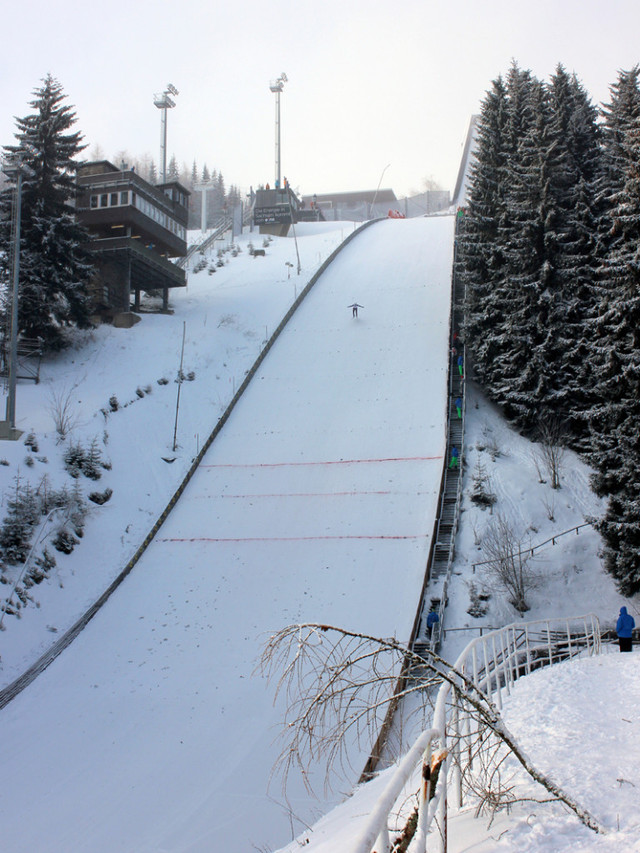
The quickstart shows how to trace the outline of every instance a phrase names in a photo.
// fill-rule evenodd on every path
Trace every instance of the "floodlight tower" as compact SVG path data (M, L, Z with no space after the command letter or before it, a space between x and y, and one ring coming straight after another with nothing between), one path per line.
M175 102L171 96L175 96L179 94L178 90L170 83L162 93L154 95L154 103L156 107L162 110L161 119L160 159L161 167L161 183L166 183L166 154L167 132L167 110L176 106Z
M278 189L281 184L281 165L280 142L280 94L283 90L284 83L288 81L286 73L282 72L278 78L270 83L270 91L276 95L275 130L275 168L276 172L275 185Z

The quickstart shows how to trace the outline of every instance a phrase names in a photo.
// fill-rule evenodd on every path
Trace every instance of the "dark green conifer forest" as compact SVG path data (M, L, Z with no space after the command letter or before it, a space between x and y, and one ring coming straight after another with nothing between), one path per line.
M505 77L497 77L486 94L478 121L476 154L467 206L458 238L457 271L466 284L465 341L475 377L514 425L533 438L552 429L563 443L581 452L593 467L592 489L609 500L606 515L595 523L604 541L604 564L625 596L640 590L640 68L621 72L610 89L611 101L599 109L593 105L579 80L559 65L548 83L513 64Z

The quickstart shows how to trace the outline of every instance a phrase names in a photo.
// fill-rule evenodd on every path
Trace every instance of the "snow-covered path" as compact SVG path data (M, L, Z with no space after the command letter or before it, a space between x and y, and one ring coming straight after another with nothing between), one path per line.
M266 792L282 708L272 708L273 688L252 674L264 635L297 620L327 621L378 634L407 638L414 617L429 543L445 445L444 428L453 219L447 218L381 222L366 230L341 253L308 296L265 361L181 499L134 572L68 650L2 713L1 774L12 783L3 788L0 805L4 849L44 853L247 850L281 846L303 826L283 813L278 783ZM337 797L315 804L297 783L288 799L297 818L310 824ZM355 320L347 306L354 300L365 306Z

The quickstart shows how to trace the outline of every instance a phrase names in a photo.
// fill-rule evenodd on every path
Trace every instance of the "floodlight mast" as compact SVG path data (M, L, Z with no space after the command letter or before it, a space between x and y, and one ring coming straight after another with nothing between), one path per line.
M161 117L160 157L161 171L161 183L165 183L167 178L166 168L167 130L167 109L175 107L176 104L171 95L177 96L179 92L170 82L162 93L154 95L154 103L156 107L162 110Z
M281 152L280 125L280 95L283 90L284 83L288 81L286 73L282 72L278 78L270 83L270 91L276 95L275 124L275 185L278 189L281 185Z

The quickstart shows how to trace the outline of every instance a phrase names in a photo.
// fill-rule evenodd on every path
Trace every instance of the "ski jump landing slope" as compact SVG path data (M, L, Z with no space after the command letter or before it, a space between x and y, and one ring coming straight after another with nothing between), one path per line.
M267 635L291 622L304 620L331 623L383 636L408 639L418 603L443 465L453 217L384 221L364 230L335 259L300 306L264 362L176 506L135 569L74 643L0 714L1 848L9 853L159 853L237 853L281 847L341 798L340 793L316 802L294 778L288 801L295 817L287 813L279 783L268 785L283 708L273 706L273 687L252 672ZM348 306L355 300L364 306L355 320Z

